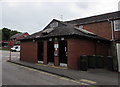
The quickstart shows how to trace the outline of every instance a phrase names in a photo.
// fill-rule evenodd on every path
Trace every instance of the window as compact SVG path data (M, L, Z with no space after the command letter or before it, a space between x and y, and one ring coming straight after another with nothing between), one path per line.
M58 22L54 22L50 24L50 28L57 27L58 27Z
M120 31L120 20L115 20L114 23L114 30L116 31Z

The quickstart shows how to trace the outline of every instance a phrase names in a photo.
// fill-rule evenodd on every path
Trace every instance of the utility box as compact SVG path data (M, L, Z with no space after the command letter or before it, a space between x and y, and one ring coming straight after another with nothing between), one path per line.
M120 72L120 43L119 43L115 46L117 46L117 53L118 65L118 72Z

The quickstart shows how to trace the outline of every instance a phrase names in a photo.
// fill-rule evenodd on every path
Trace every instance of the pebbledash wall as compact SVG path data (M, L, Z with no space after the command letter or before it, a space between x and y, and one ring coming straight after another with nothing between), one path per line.
M67 53L68 57L67 55L67 65L68 69L80 69L80 55L96 55L94 54L106 56L110 55L109 50L109 43L98 42L90 40L83 39L79 40L81 39L68 39L67 42L67 51L68 49ZM38 61L38 45L37 41L35 42L29 41L31 42L25 42L21 43L21 60L24 61L32 62L37 63ZM44 47L43 62L45 64L47 64L47 40L44 40L46 41L42 41L44 42L44 46L42 47ZM54 64L55 66L59 66L59 56L55 57L54 58ZM56 41L54 41L54 43L59 43ZM105 49L102 49L103 48Z

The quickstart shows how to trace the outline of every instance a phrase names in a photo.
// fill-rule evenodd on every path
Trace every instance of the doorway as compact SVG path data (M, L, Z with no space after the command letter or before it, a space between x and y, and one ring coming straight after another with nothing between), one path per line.
M43 42L38 42L38 63L43 63L43 51L44 53L43 48Z
M67 41L59 41L59 60L60 66L67 66Z
M48 64L53 65L54 63L54 42L52 41L48 41L47 48L47 53L48 55L47 56L48 60Z

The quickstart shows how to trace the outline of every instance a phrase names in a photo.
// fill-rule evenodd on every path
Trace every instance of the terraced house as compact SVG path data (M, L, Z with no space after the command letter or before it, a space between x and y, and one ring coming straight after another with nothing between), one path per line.
M68 67L68 69L80 69L80 56L83 55L96 55L109 56L113 56L112 44L116 44L119 45L120 43L120 11L116 11L118 12L115 12L99 15L85 18L77 19L69 21L61 21L54 19L41 31L33 34L21 40L21 51L20 58L22 61L26 61L30 62L48 64L54 64L55 66L59 66L64 65Z

